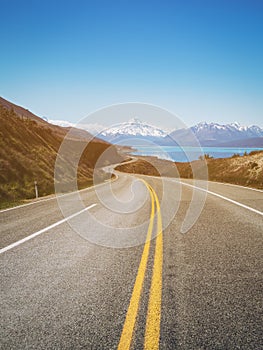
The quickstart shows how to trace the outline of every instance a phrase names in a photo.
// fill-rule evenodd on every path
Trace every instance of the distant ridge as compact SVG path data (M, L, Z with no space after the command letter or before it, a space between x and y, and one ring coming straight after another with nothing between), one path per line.
M159 145L170 146L174 146L178 143L182 146L197 146L199 142L201 146L220 147L263 147L263 129L256 125L246 126L241 126L238 122L227 124L201 122L191 127L177 130L170 133L160 128L142 121L136 117L126 122L114 126L107 129L106 128L94 138L98 142L115 143L124 143L129 145L131 140L135 138L139 140L147 140L155 143ZM49 127L60 136L65 136L70 129L72 138L89 140L94 137L91 133L84 129L60 126L49 123L45 120L37 116L27 109L17 105L0 96L0 104L10 111L14 111L19 117L30 119L45 127Z
M238 122L234 123L222 125L217 123L211 123L201 122L189 128L181 129L173 131L166 139L168 146L171 139L185 146L192 146L196 145L196 140L198 140L201 146L222 147L229 145L229 147L245 147L246 143L253 147L259 147L262 145L261 138L263 138L263 129L258 126L254 125L248 126L241 126ZM247 143L246 140L250 140Z
M213 123L201 122L191 127L178 129L169 133L159 127L147 123L137 118L133 118L126 122L121 123L105 129L97 135L102 139L115 144L120 143L128 145L134 145L136 142L149 141L161 146L174 146L178 145L183 146L191 146L195 147L200 145L204 147L263 147L263 129L256 125L247 126L243 126L236 122L234 123L222 125L223 124Z

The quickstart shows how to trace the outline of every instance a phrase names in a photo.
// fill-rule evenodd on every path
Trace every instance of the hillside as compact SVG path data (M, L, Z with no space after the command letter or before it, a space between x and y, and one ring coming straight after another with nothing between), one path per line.
M15 104L1 97L0 98L0 105L8 110L13 110L17 116L18 116L33 120L39 123L43 124L47 124L47 122L41 118L37 116L31 112L29 110Z
M34 197L34 181L37 181L40 196L48 195L54 192L54 167L57 153L62 141L68 130L65 128L54 126L44 121L29 117L24 114L17 114L11 104L6 108L0 104L0 205L5 207L6 203ZM87 146L80 160L78 170L78 184L80 188L87 186L92 184L93 169L100 155L108 149L109 151L107 163L114 163L122 161L123 157L118 154L117 150L107 143L98 139L94 139ZM67 159L63 159L63 163L67 168L72 166L75 157L74 150L83 146L83 142L87 143L87 139L91 139L91 135L83 131L78 132L77 128L72 139L72 154L67 154ZM69 184L68 188L70 191L70 185L74 182L74 178L69 176L65 179L62 174L60 180ZM98 171L102 181L105 175L102 171Z
M27 109L24 108L4 99L4 98L0 97L0 105L6 109L13 112L19 117L23 119L28 120L27 119L35 121L38 124L44 127L47 127L52 130L53 134L55 134L58 136L63 137L67 134L70 129L71 131L71 137L77 140L81 139L86 140L90 140L94 137L91 134L86 131L82 129L67 127L63 127L49 123L45 120L37 116ZM96 140L99 142L104 142L103 140L99 139Z
M250 154L242 156L234 156L231 158L227 158L199 160L195 161L195 169L198 169L197 177L202 179L203 169L206 165L208 168L209 180L214 181L225 182L235 184L263 189L263 151L252 151ZM174 163L156 158L152 157L140 157L136 162L121 165L116 168L117 170L126 172L157 176L174 176L175 172L174 168L172 164L176 166L178 174L182 178L192 178L191 162L183 163L178 162Z
M231 158L207 159L206 160L209 176L209 180L214 181L225 182L240 185L253 187L263 189L263 151L251 151L248 155L240 156L232 156ZM187 177L191 178L192 174L189 163L175 163L182 177ZM204 161L197 161L200 167L200 173L202 170L202 166L204 166Z

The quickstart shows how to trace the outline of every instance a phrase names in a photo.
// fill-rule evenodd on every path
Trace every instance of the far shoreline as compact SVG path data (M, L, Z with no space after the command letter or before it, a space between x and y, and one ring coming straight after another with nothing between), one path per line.
M127 153L132 156L139 157L154 156L162 160L169 160L173 162L185 162L198 160L200 156L204 155L208 155L212 158L217 159L223 159L230 158L234 156L243 156L255 151L263 151L263 147L226 147L206 146L202 147L186 146L179 147L181 146L151 146L139 145L135 147L130 146L130 149ZM185 155L184 150L186 153Z

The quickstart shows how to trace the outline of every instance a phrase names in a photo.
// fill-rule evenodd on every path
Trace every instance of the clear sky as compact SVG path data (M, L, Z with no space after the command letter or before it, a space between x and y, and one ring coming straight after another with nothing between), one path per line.
M204 120L222 123L238 121L242 124L257 124L263 127L263 0L256 0L206 0L142 1L132 0L81 1L53 0L0 0L1 19L0 24L1 51L0 56L0 96L29 109L38 115L53 119L61 119L75 122L95 110L110 104L136 101L151 103L165 108L177 114L186 124L191 125Z

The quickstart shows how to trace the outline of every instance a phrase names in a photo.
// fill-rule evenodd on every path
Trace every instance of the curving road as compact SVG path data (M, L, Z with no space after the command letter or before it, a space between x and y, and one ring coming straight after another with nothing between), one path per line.
M118 177L115 181L82 191L79 195L69 194L59 198L59 205L56 198L47 198L31 204L0 212L1 228L0 242L1 282L1 349L202 349L262 349L262 275L263 192L231 185L209 183L206 193L202 186L186 180L165 179L165 187L159 178L136 176L118 173ZM206 194L205 205L198 219L186 234L180 233L187 211L195 191L194 203L197 213Z

